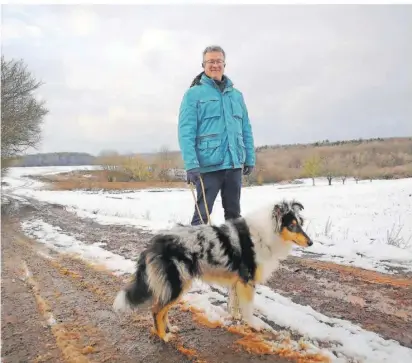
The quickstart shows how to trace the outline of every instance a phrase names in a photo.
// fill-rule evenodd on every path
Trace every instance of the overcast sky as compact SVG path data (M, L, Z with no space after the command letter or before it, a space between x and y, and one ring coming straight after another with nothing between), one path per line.
M23 58L37 78L46 82L39 92L50 111L43 126L43 140L40 151L82 151L96 154L105 149L114 149L123 152L149 152L158 150L163 144L177 150L177 116L182 96L194 77L201 71L202 50L209 44L220 44L227 52L226 73L245 97L257 145L375 137L412 136L412 5L377 6L307 5L180 6L110 5L8 6L2 5L2 53L7 58Z

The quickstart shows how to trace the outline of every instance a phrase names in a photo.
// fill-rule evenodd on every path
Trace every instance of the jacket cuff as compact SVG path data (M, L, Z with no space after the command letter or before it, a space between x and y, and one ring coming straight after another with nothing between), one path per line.
M187 171L193 169L198 169L200 168L199 164L193 163L189 164L185 164L185 170Z

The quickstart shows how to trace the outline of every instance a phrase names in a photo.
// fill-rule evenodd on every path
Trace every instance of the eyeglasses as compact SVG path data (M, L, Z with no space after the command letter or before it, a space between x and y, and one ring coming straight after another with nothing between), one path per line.
M217 60L210 60L203 62L206 64L223 64L224 62L224 60L219 59Z

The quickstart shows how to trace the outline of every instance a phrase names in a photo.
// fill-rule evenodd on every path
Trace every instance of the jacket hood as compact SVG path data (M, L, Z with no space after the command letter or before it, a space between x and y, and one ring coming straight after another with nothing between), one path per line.
M214 80L210 78L206 75L204 71L203 71L194 78L190 86L190 88L194 86L204 84L208 84L212 86L216 85L215 84ZM233 82L225 75L224 74L222 80L226 81L225 82L225 88L228 88L233 87Z

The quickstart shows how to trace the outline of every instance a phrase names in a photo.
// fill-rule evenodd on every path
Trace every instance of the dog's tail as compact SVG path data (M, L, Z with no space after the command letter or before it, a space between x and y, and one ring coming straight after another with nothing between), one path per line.
M148 284L148 280L146 268L146 254L144 251L140 256L137 264L137 268L134 281L127 287L118 292L118 293L113 304L113 310L117 312L124 312L132 310L138 306L142 304L148 300L152 297L152 293L150 289Z

